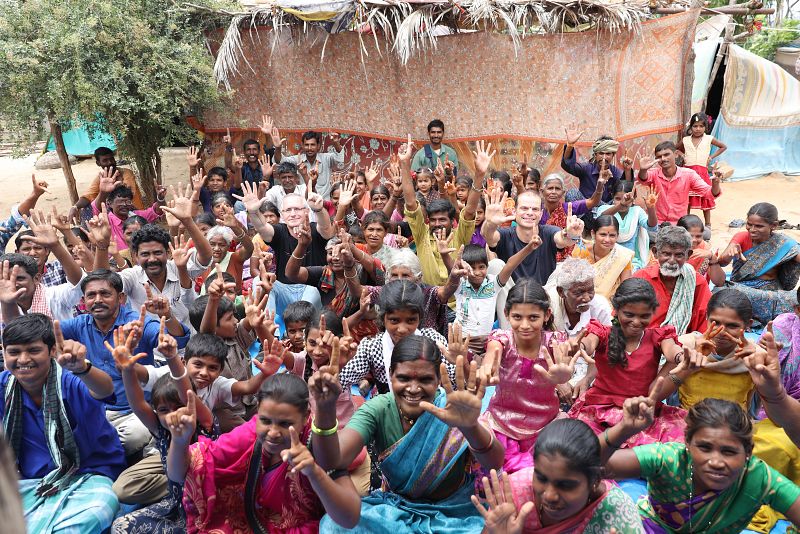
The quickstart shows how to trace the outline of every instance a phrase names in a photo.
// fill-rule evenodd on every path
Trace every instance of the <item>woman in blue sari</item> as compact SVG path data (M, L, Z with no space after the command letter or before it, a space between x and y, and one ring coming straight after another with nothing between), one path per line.
M474 361L470 366L466 381L462 355L458 356L456 367L456 390L452 387L436 344L428 338L412 334L398 342L392 353L390 368L391 392L373 398L358 410L345 428L337 432L336 403L340 388L334 367L322 367L309 381L309 388L317 403L312 428L312 451L319 465L326 470L349 465L365 444L374 443L383 477L383 490L374 491L362 499L360 523L350 533L480 533L485 521L471 504L470 497L474 490L476 462L488 470L503 467L504 450L491 431L478 423L483 397L488 380L478 372ZM345 532L326 516L320 524L320 532ZM445 391L438 388L440 381Z
M746 231L735 234L727 248L719 258L719 264L723 267L733 262L729 285L746 294L750 299L754 308L754 319L763 325L782 313L791 312L794 306L798 304L795 287L800 279L800 245L793 239L783 234L775 232L779 223L777 207L768 203L758 203L751 207L747 214Z

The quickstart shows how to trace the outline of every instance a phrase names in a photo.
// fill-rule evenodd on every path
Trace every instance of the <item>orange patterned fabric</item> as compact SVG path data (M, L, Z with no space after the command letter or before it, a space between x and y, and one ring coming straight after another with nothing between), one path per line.
M510 37L495 33L478 32L439 37L436 49L413 58L403 67L394 53L378 48L370 35L361 41L356 33L293 35L284 32L274 48L269 28L243 34L243 50L248 64L232 82L236 96L228 110L206 114L205 129L218 132L243 124L257 124L263 114L271 114L276 124L287 131L330 130L382 139L402 139L409 131L417 140L426 140L425 127L433 116L445 120L448 141L496 137L546 141L563 141L565 124L586 124L585 143L604 133L623 140L661 132L678 131L689 110L684 108L684 72L691 48L698 14L697 10L644 23L640 34L609 35L602 31L526 37L516 50ZM361 54L362 42L370 54Z

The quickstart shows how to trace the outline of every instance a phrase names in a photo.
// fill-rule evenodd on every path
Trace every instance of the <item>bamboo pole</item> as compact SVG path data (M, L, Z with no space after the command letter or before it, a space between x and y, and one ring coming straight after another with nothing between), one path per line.
M78 202L79 198L77 191L76 182L69 160L69 156L66 150L63 138L62 128L53 113L48 113L48 120L56 148L56 151L60 161L63 174L67 183L67 188L73 205Z
M714 14L742 15L755 14L775 14L775 8L763 8L752 10L745 7L731 6L722 6L724 7L711 8L701 7L701 14L705 15ZM687 9L676 7L668 7L666 8L656 8L651 10L651 13L665 15L682 13L688 10Z

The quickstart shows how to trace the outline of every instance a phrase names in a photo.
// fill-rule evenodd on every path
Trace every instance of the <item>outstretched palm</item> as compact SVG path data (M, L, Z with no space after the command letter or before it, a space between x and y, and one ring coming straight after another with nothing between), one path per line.
M445 364L440 363L441 379L441 384L445 390L447 395L445 408L440 408L428 402L421 402L419 407L429 412L445 423L452 427L460 428L471 427L477 424L481 409L481 401L485 392L486 381L478 378L476 362L471 362L469 376L465 382L464 377L464 357L458 356L455 366L456 380L456 386L454 390L450 381Z

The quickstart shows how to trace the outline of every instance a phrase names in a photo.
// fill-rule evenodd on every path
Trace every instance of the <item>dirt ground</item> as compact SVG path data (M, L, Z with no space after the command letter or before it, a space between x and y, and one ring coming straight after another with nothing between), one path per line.
M727 228L732 219L744 219L749 206L757 202L769 202L777 205L781 218L794 225L800 224L800 205L790 199L800 197L800 177L784 176L777 172L759 179L723 183L723 194L717 201L717 208L712 213L712 247L723 248L738 229ZM23 159L0 157L0 217L6 217L10 207L25 197L31 189L31 174L34 170L35 154ZM54 203L59 210L67 210L71 204L61 169L35 171L38 178L48 181L50 192L41 198L37 207L49 211ZM165 184L176 184L180 181L187 183L188 173L185 157L187 150L182 147L163 150L162 157ZM97 169L93 159L85 159L73 166L79 194L84 190L96 175ZM789 233L800 241L800 230L789 231Z

